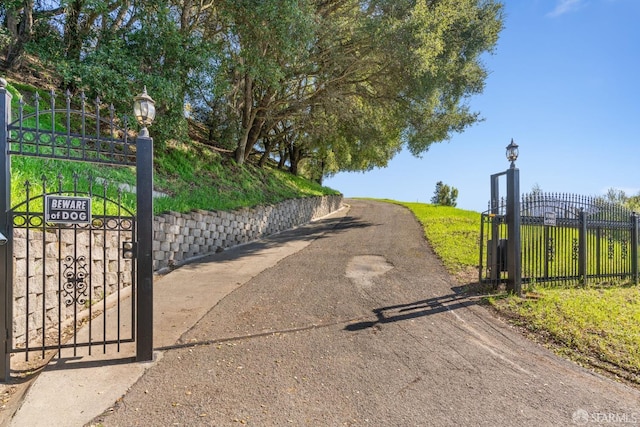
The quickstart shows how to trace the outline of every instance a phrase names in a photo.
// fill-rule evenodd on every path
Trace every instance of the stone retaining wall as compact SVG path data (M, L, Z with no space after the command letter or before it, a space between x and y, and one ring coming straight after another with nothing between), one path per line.
M131 285L132 261L120 257L119 242L132 240L132 231L92 230L80 230L76 232L70 229L43 232L39 230L29 230L21 228L13 231L14 280L13 299L13 335L15 344L21 346L28 340L33 343L42 344L42 330L71 317L91 304L101 300L107 295Z
M265 236L289 229L326 215L340 208L342 196L313 197L283 201L277 205L261 206L250 209L243 209L229 212L196 210L186 214L171 212L160 215L155 218L153 229L154 233L154 270L159 271L176 266L190 258L249 242Z
M28 241L26 229L15 229L13 238L14 252L14 316L13 329L14 345L24 345L28 336L29 343L42 335L43 325L47 328L57 325L58 320L65 320L76 312L120 289L131 286L132 263L121 256L121 242L132 240L131 232L106 231L100 230L75 232L68 230L53 232L29 231ZM194 257L204 255L254 240L301 225L340 209L343 197L338 195L288 200L278 204L228 212L197 210L186 214L170 212L155 217L153 227L154 271L164 272ZM66 292L64 286L86 282L86 293ZM69 295L75 295L75 301L69 301ZM68 273L72 279L65 278Z

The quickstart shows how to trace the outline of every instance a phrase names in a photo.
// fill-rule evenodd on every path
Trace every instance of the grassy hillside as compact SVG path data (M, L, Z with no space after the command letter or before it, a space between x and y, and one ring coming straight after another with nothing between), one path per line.
M232 161L228 152L194 142L178 143L173 140L163 143L164 148L155 151L154 189L167 195L154 200L154 213L166 211L186 212L194 209L215 210L228 210L265 204L273 204L291 198L330 194L338 192L268 165L261 169L249 162L241 166ZM26 199L27 184L32 195L41 191L44 176L48 189L58 189L58 176L62 176L62 184L65 189L73 187L72 177L74 173L84 176L92 175L113 183L108 188L108 195L115 199L119 184L135 185L135 169L128 167L113 167L57 160L28 157L12 156L12 204L19 203ZM28 100L32 99L36 89L27 85L10 82L9 89L13 95L13 109L17 112L19 99L24 96ZM124 192L122 204L129 208L135 207L135 195ZM43 115L39 126L46 129L52 126L50 116ZM47 105L49 94L45 91L39 91L42 98L41 104ZM53 124L57 131L66 131L62 122ZM64 116L60 114L55 122L64 120ZM82 179L79 186L89 186ZM34 110L26 106L26 113ZM30 208L37 209L38 205Z

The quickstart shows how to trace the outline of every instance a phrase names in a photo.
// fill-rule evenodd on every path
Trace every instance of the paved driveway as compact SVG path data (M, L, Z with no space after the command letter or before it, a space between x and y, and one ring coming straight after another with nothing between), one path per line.
M608 425L640 423L640 395L638 391L589 372L524 339L520 334L496 318L473 297L464 297L423 238L421 227L408 210L391 204L350 200L351 208L345 217L327 223L327 230L301 251L285 258L224 298L144 375L110 413L95 420L107 426L192 425L398 426L497 425L595 425L598 420Z

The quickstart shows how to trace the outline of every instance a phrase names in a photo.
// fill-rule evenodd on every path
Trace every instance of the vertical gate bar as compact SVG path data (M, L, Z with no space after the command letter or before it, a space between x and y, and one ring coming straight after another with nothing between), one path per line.
M631 218L631 256L631 263L632 275L635 286L638 284L638 224L638 215L633 211Z
M83 160L87 160L87 155L86 150L87 146L86 135L86 96L83 90L80 95L81 107L81 136L82 158Z
M537 275L535 262L536 256L536 227L533 222L529 222L524 230L526 230L526 238L524 235L521 241L526 242L526 256L524 251L522 264L523 266L523 275L529 278L529 283L535 281Z
M131 275L130 277L132 289L131 290L131 321L130 334L132 339L136 341L136 299L137 293L136 278L136 265L137 265L135 257L131 259ZM137 230L136 223L137 223L136 218L132 218L131 241L135 241L135 238Z
M535 225L531 221L527 227L527 242L528 250L527 259L528 269L528 275L530 283L535 281L536 277L536 271L535 265L532 261L535 259L536 247L535 248L536 238Z
M103 294L106 298L103 298L103 353L106 354L107 328L107 310L106 297L108 294L107 271L107 220L106 216L107 210L107 189L108 183L105 179L103 183L102 194L103 205L102 210L104 217L102 222L103 242L102 246L103 256L103 272L102 279Z
M70 122L71 112L71 94L68 88L65 94L66 104L66 143L68 148L67 151L67 158L71 158L71 126Z
M136 139L137 149L136 163L137 185L136 195L137 199L138 241L137 260L138 264L137 271L138 281L137 279L138 292L136 304L138 316L137 322L136 361L149 361L153 359L153 250L152 245L153 235L153 139L145 135L139 135Z
M576 229L568 223L563 227L565 229L567 242L566 244L568 249L566 264L567 277L574 277L576 270L576 260L574 257L574 239L576 235ZM568 283L571 280L567 278L566 282Z
M570 249L569 253L567 257L567 274L568 278L566 282L568 283L574 281L578 274L578 262L579 258L576 251L577 249L576 242L578 230L575 223L571 217L571 222L567 224L566 228L567 232L567 244Z
M35 115L35 133L34 137L35 141L35 146L36 154L41 154L40 143L40 130L39 121L40 113L39 104L40 96L37 90L34 97Z
M55 116L55 93L52 88L50 91L50 100L51 122L51 149L54 156L56 155L56 147Z
M532 228L531 224L527 222L525 226L523 220L523 225L521 226L522 232L522 237L523 247L522 251L523 255L523 277L527 277L530 281L534 277L531 273L531 234Z
M480 239L479 258L478 283L482 283L483 275L482 271L484 267L483 256L483 249L485 244L484 241L484 230L485 214L481 214L480 229Z
M47 232L46 223L44 215L44 205L43 207L42 234L42 296L42 349L41 354L43 359L45 359L46 335L46 306L47 300L46 296L47 292L46 267L46 238ZM44 196L46 192L46 178L43 176L42 186L42 190L43 204L44 202Z
M89 319L93 319L93 286L92 282L93 274L93 223L90 221L87 228L88 236L88 266L89 264L88 273L88 294L89 302L88 306L89 314ZM92 356L93 332L93 327L90 326L88 332L88 354ZM87 194L90 199L93 199L93 175L89 173L88 182L88 187Z
M58 337L57 342L58 350L58 355L61 356L62 332L62 307L63 301L62 294L63 296L62 273L62 231L60 225L55 228L57 229L58 249L58 268L57 270L58 282Z
M73 304L73 353L74 357L77 356L77 346L78 324L78 292L77 281L74 281ZM78 224L72 224L71 227L74 235L73 250L73 274L74 280L77 279L78 271ZM74 195L77 195L77 176L74 176ZM91 319L89 319L89 329L91 326Z
M116 283L117 289L116 291L118 296L117 301L117 351L120 352L121 338L121 303L120 305L121 297L121 282L120 278L121 270L121 255L119 251L116 262L117 266L117 278ZM122 238L121 234L122 220L122 211L121 207L122 199L122 190L118 187L118 207L117 214L118 222L116 234L117 245L115 246L119 249L122 248Z
M10 212L11 206L11 166L8 140L9 136L8 125L11 120L11 102L12 96L8 90L6 80L0 77L0 167L4 168L3 177L3 183L0 187L0 232L4 234L7 239L6 243L0 246L0 309L4 310L0 318L0 329L1 349L4 353L3 360L0 364L0 381L8 382L10 378L10 356L13 345L12 331L13 321L13 217Z
M100 160L100 154L102 151L101 141L100 134L100 100L98 96L94 101L95 105L96 125L96 129L95 136L96 138L95 145L97 149L97 153L96 158Z
M602 232L601 227L597 227L596 229L595 256L596 274L599 275L601 274L601 250Z
M550 264L549 255L549 227L544 225L543 226L543 233L544 245L545 249L543 258L544 260L544 269L543 276L545 280L549 280L549 262Z
M547 280L555 284L564 276L563 268L563 264L561 256L562 243L564 235L564 231L565 230L550 226L544 226L547 230L547 255L549 262L547 274L548 274Z
M538 273L538 268L535 261L538 259L539 246L539 242L538 235L539 237L538 227L532 222L530 226L530 235L531 243L530 241L531 251L530 257L529 264L530 262L531 275L532 279L537 281Z
M579 273L579 277L582 283L582 284L586 284L587 280L587 214L582 207L579 213Z
M26 180L25 185L26 202L25 209L26 212L25 231L26 240L25 245L26 266L25 271L25 316L25 360L29 362L29 327L30 305L30 283L29 279L30 275L30 245L30 202L29 204L30 196L30 182Z
M566 235L566 245L567 251L565 264L566 268L566 275L567 277L566 281L567 285L576 275L576 263L577 259L574 254L574 245L576 234L576 230L574 226L573 222L568 222L562 227L565 231Z
M63 244L62 239L62 227L59 223L57 226L58 240L58 293L59 297L58 308L58 354L61 358L62 346L62 332L63 318L62 314L63 294L64 287L63 282L62 265L62 248ZM58 186L57 190L58 194L62 194L62 177L59 173L57 176Z

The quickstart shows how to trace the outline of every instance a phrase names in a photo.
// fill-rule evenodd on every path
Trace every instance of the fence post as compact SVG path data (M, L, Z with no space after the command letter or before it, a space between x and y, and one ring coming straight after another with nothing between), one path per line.
M639 219L637 214L633 211L631 218L632 222L631 235L631 246L632 268L632 273L634 284L638 284L639 277L638 266L638 231Z
M512 163L512 167L508 169L506 174L507 188L507 210L506 214L507 218L508 235L507 244L507 266L508 276L507 289L512 291L518 295L522 295L522 277L521 254L521 226L520 203L519 180L519 170Z
M491 200L490 204L491 234L490 238L491 244L490 252L492 255L492 265L490 265L490 279L493 286L497 288L500 282L501 271L500 267L500 259L498 255L499 239L500 241L498 215L500 215L499 186L499 177L505 173L491 174Z
M137 313L136 334L136 361L149 361L153 359L153 250L152 246L153 236L153 139L147 136L139 135L136 139L136 168L137 182L136 186L137 202L137 270L136 274L137 290L136 309Z
M583 285L587 283L587 214L582 208L579 213L579 245L578 274L581 279ZM598 264L601 260L597 260Z
M7 81L0 77L0 168L3 168L3 182L0 186L0 231L7 239L6 243L0 246L0 310L4 311L0 317L0 349L3 359L0 363L0 381L8 382L10 378L10 356L12 344L13 302L13 258L12 225L8 220L8 212L11 208L11 166L8 143L8 127L11 117L11 95L7 88Z

